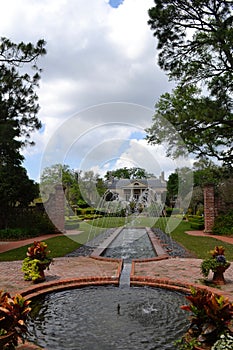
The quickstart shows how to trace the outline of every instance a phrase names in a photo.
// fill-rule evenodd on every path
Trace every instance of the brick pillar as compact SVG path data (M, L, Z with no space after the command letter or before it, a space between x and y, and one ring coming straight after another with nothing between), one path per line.
M204 186L204 221L205 227L204 232L207 233L212 233L212 229L214 224L215 216L215 203L214 186L213 184L209 184Z
M65 200L64 189L62 185L60 184L55 186L55 205L56 211L55 218L56 222L55 224L58 229L60 232L64 232L65 220Z
M55 186L55 194L52 194L49 199L44 205L50 219L56 227L58 232L64 232L65 220L65 197L63 189L63 185L59 184Z

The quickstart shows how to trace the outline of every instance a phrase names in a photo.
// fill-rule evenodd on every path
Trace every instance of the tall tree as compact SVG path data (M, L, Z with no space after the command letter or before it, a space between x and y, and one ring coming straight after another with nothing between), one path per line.
M5 214L0 223L0 226L4 226L7 221L7 216L10 212L12 207L17 203L23 205L27 205L32 199L29 193L29 189L32 196L35 194L35 190L33 181L29 180L25 170L22 166L22 162L24 158L21 153L23 147L28 144L34 144L30 139L31 133L35 130L40 128L41 124L37 117L38 109L39 111L38 98L35 90L38 86L40 78L40 70L37 64L37 59L46 53L44 40L39 40L36 45L22 43L16 44L5 38L1 38L0 41L0 198L0 212ZM30 74L29 64L32 69ZM28 190L22 190L23 188Z
M149 10L149 23L157 40L157 47L159 51L158 63L162 69L166 71L170 78L178 83L173 93L162 95L156 106L156 111L151 128L147 129L147 138L150 143L160 143L166 138L170 144L169 153L175 155L184 151L179 141L172 136L170 125L162 122L164 117L174 126L186 145L188 151L194 153L199 157L214 157L225 163L232 164L233 156L233 121L232 110L233 102L232 98L233 86L233 1L211 0L155 0L155 6Z

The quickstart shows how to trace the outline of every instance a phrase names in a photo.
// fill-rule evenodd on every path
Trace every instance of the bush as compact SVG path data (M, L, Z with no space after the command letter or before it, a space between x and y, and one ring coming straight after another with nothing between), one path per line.
M166 216L169 217L171 216L172 212L173 209L171 208L166 208Z
M233 210L230 210L227 214L223 214L218 216L215 220L215 222L213 228L213 234L222 235L232 235L233 233Z
M17 228L13 229L9 228L8 229L4 229L0 230L0 240L17 240L31 237L35 237L38 235L38 231L36 229L30 228L32 229L26 228L28 229Z
M65 229L67 230L78 229L79 227L79 222L71 221L72 222L67 221L65 224Z
M56 229L55 227L46 214L46 213L34 210L27 209L17 208L14 213L10 218L8 225L8 228L0 230L0 239L4 240L5 239L21 239L33 237L37 236L41 234L46 234L55 233Z
M203 216L193 215L188 215L188 217L187 218L191 225L191 228L199 230L203 230L204 228L204 220Z
M204 228L204 223L198 223L192 222L194 223L191 223L190 227L194 229L201 230L205 229Z

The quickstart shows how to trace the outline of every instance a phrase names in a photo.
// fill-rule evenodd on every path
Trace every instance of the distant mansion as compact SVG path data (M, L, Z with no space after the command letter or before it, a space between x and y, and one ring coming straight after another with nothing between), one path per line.
M149 196L147 195L153 196L153 200L160 202L162 201L162 194L166 192L167 182L164 178L164 172L162 172L158 179L154 177L141 179L119 179L113 178L108 181L107 185L108 191L116 196L116 198L127 201L131 201L132 200L137 201L144 196Z

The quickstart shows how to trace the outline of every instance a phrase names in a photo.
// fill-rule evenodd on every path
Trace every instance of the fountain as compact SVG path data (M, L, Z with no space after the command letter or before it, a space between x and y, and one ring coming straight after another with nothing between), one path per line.
M29 324L30 340L49 350L105 350L109 349L118 350L155 350L175 349L174 341L185 333L188 323L180 307L184 302L184 296L180 294L166 290L143 287L120 288L110 287L92 287L53 293L34 301L34 307Z
M185 302L183 294L169 291L164 289L144 287L130 287L131 258L148 258L155 257L156 253L152 247L145 228L145 222L153 224L162 213L162 203L155 203L155 194L147 190L139 199L133 214L125 216L125 225L121 232L107 249L102 241L104 255L124 259L124 265L121 276L119 288L111 286L106 287L88 287L49 294L34 300L32 304L33 308L29 322L29 329L30 333L29 340L48 350L105 350L109 349L118 350L156 350L175 349L174 342L184 334L188 326L188 321L180 307ZM103 210L110 215L124 209L126 215L129 210L129 204L117 197L110 201L106 201L106 195L99 205L97 211ZM90 238L95 237L94 226L91 226ZM108 225L108 215L106 215L106 223L105 232ZM138 209L143 205L143 211Z

